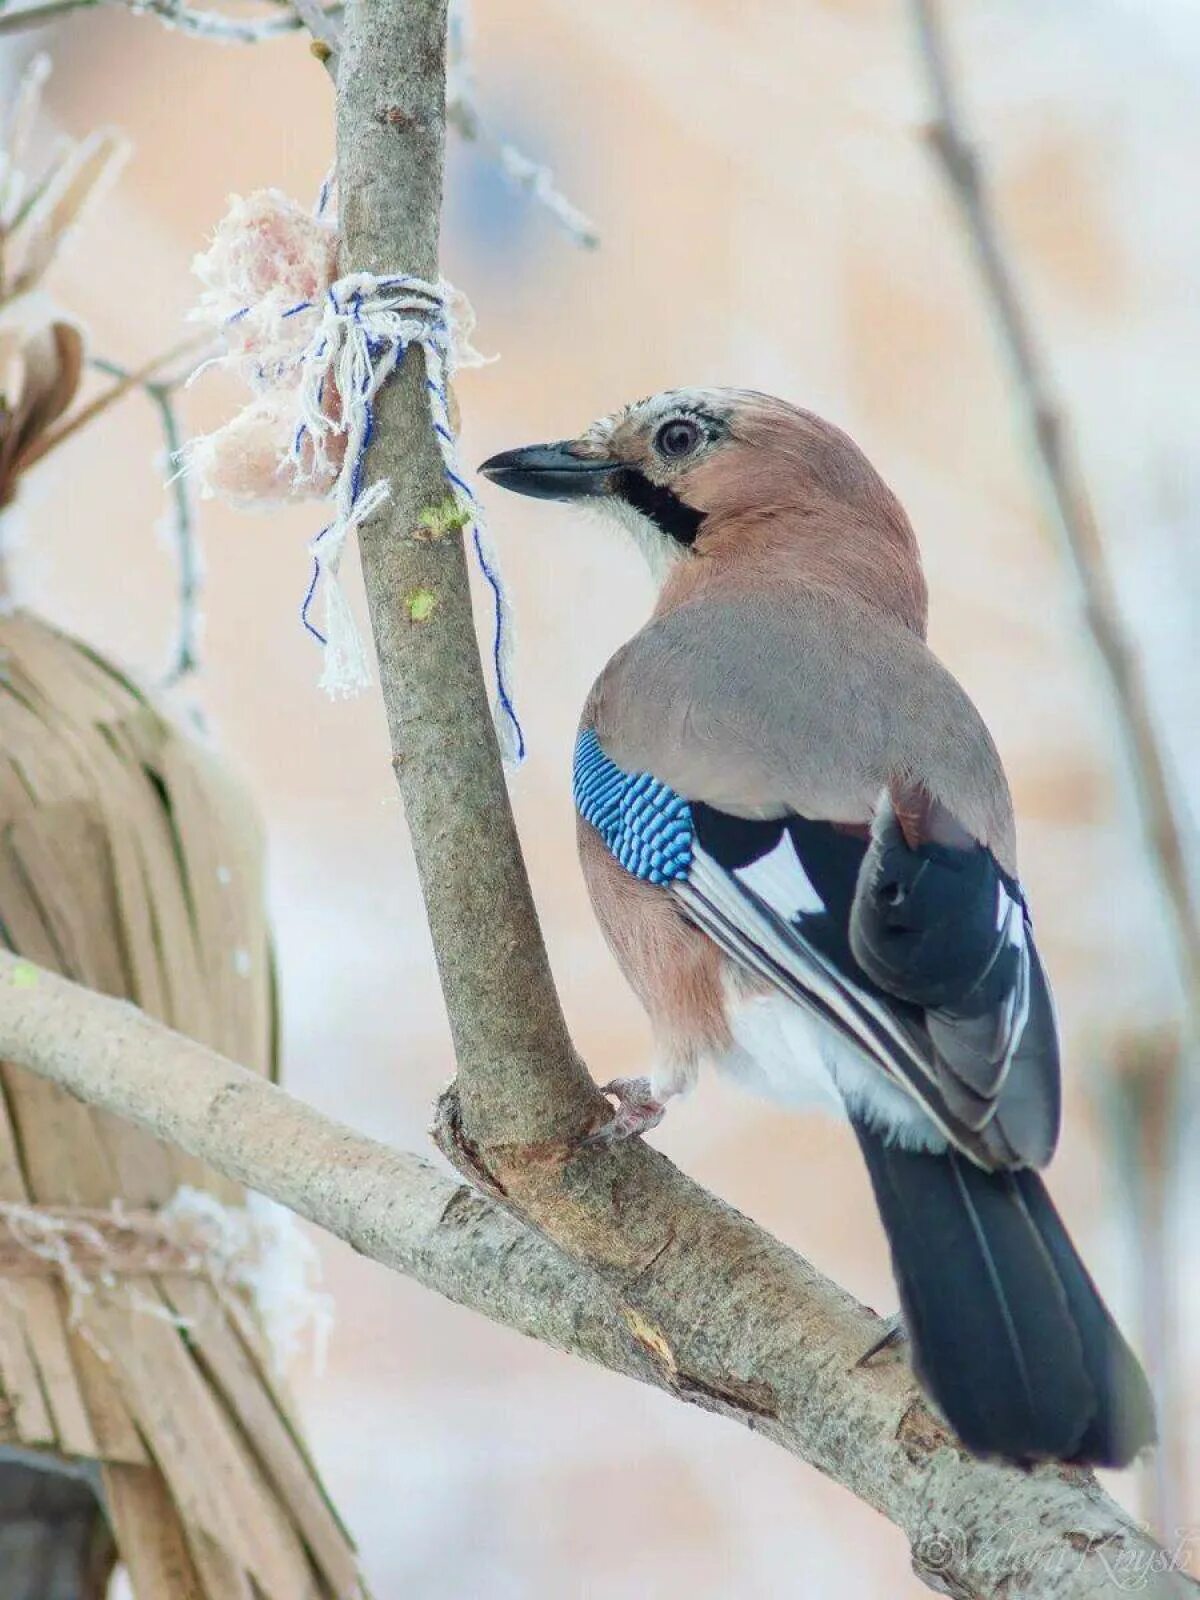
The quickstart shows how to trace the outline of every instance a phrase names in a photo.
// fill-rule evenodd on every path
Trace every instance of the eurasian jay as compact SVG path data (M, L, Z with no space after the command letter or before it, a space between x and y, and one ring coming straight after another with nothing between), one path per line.
M608 1085L618 1103L611 1134L642 1132L710 1060L777 1101L801 1101L813 1062L833 1080L864 1155L889 1244L915 1373L969 1450L1012 1460L1124 1465L1156 1436L1149 1386L1069 1239L1038 1173L1055 1151L1060 1117L1059 1050L1051 999L1017 872L1013 807L999 755L973 702L925 644L927 596L918 547L904 510L852 440L819 417L753 391L668 391L598 421L578 439L500 453L481 468L495 483L531 496L583 502L625 527L644 554L660 589L651 619L606 665L585 704L573 760L582 868L603 933L650 1017L660 1061L652 1077Z

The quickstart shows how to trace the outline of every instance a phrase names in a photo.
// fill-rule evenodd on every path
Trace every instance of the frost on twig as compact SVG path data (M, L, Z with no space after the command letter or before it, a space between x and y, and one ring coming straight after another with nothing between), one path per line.
M567 198L556 185L552 171L545 165L537 162L492 130L479 109L470 57L470 25L468 0L450 0L447 43L446 120L465 140L475 143L495 161L509 181L543 208L578 245L590 249L599 245L599 235L592 221Z
M230 43L257 43L294 32L306 25L297 13L285 13L244 20L235 19L220 12L193 7L180 0L45 0L44 4L28 6L0 14L0 34L47 25L70 11L116 6L138 15L154 15L164 24L194 37ZM323 18L336 18L344 8L339 2L322 9Z
M471 39L468 0L450 0L447 33L446 90L446 120L464 139L479 146L497 165L511 184L541 206L576 243L589 250L599 245L599 235L592 221L561 192L549 167L536 161L494 131L480 112L470 54ZM316 0L292 0L293 9L329 58L336 58L341 36L341 6L322 9Z
M162 434L165 483L170 492L170 506L162 528L163 537L172 550L176 564L178 605L176 632L163 681L164 687L171 688L200 668L201 596L203 581L203 559L197 535L192 486L183 464L184 440L176 408L176 394L185 379L175 374L166 378L139 377L118 364L95 356L90 365L119 381L138 385L156 410Z

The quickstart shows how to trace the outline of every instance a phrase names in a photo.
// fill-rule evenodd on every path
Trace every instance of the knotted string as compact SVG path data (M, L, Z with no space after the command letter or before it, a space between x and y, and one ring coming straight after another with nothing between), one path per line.
M494 600L493 660L496 682L495 723L503 754L514 764L525 758L525 741L510 691L513 626L509 605L479 502L460 471L447 387L455 366L481 361L451 318L449 286L405 274L377 276L360 271L335 281L317 306L304 301L282 312L284 319L317 309L320 317L301 356L300 420L291 446L292 461L298 474L336 473L334 520L312 540L313 571L300 614L304 625L324 646L325 658L321 684L332 696L351 693L371 682L367 658L351 609L338 581L346 539L379 510L390 494L389 481L380 478L364 489L365 460L373 433L376 398L414 344L423 351L430 416L461 525L470 527L476 557ZM324 597L323 629L313 624L310 613L319 589ZM330 417L325 402L332 383L339 401ZM339 461L333 451L344 441L344 454Z
M0 1301L5 1297L8 1280L47 1276L58 1279L66 1290L70 1324L108 1360L85 1316L86 1303L98 1290L119 1291L130 1309L190 1330L193 1321L172 1311L155 1291L143 1292L140 1281L160 1275L204 1278L223 1300L236 1289L251 1295L280 1372L310 1335L320 1370L332 1321L332 1301L319 1290L320 1271L315 1249L288 1211L259 1195L250 1194L242 1206L225 1206L212 1193L185 1186L165 1206L152 1210L126 1208L118 1199L105 1209L0 1201Z

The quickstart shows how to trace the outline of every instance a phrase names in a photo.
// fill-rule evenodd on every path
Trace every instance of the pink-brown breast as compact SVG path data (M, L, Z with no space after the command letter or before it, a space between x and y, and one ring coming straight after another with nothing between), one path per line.
M609 852L595 829L580 817L576 828L580 860L596 917L619 966L648 1013L660 1049L672 1060L692 1065L706 1055L723 1053L731 1043L722 973L726 959L709 938L687 922L667 889L640 881L625 870Z

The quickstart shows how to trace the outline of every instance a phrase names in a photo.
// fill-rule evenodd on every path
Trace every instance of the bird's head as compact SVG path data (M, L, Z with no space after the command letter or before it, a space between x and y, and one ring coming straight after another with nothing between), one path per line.
M514 449L489 458L479 470L500 486L534 497L576 502L601 513L630 532L660 583L695 559L727 576L786 577L791 570L813 581L832 566L832 581L844 581L921 629L924 624L924 587L915 541L902 508L854 442L835 426L786 402L749 390L697 388L665 391L594 422L577 438Z

